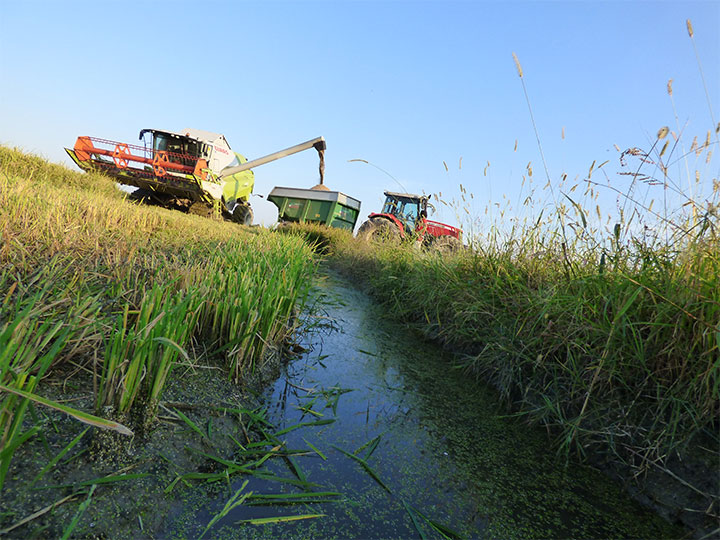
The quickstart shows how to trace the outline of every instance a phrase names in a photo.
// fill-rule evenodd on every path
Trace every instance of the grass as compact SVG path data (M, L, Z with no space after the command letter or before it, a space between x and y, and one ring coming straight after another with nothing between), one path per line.
M491 382L532 421L551 427L564 450L610 449L618 456L640 467L686 445L696 434L716 434L719 414L720 354L720 283L720 254L717 216L708 213L702 232L662 247L647 244L634 237L610 251L584 249L580 241L563 249L560 240L542 241L540 231L526 230L506 243L481 245L455 257L442 258L399 247L371 249L348 238L337 237L330 250L333 263L364 282L392 315L413 322L426 335L464 353L461 367ZM636 462L633 451L645 458Z
M230 378L240 383L277 355L294 330L296 314L304 300L315 265L311 250L302 240L133 203L103 175L77 173L13 149L0 148L0 328L0 449L0 489L14 451L25 441L38 434L39 426L27 421L25 413L33 402L43 403L44 381L60 377L68 380L77 373L93 374L96 409L101 416L124 417L136 426L152 424L164 386L179 362L191 368L198 363L222 367Z

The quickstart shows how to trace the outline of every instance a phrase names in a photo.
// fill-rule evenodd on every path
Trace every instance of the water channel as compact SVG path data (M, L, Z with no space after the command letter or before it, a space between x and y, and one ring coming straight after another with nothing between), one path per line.
M298 428L281 436L289 448L317 449L294 459L308 481L320 485L314 490L340 492L335 501L302 506L237 506L205 538L443 538L429 521L469 538L675 538L683 533L634 502L616 485L592 469L566 463L554 453L546 433L507 415L493 392L452 367L452 357L403 326L385 319L381 308L338 275L329 272L317 285L320 328L306 334L303 345L308 351L290 363L266 397L267 416L278 430L300 423L331 420L335 422ZM313 513L323 517L263 525L233 525L240 519ZM246 489L264 493L303 492L299 487L251 479ZM203 524L227 501L227 494L193 518ZM269 466L280 476L293 476L279 459ZM365 445L356 455L366 460L367 467L349 456Z

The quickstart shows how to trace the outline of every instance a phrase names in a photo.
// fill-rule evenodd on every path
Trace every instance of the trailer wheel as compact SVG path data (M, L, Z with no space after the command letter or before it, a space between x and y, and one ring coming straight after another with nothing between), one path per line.
M446 255L457 253L462 249L463 245L461 241L457 238L449 235L445 235L436 237L429 243L429 248L439 254Z
M370 242L378 242L399 243L400 239L400 232L395 224L386 219L378 218L373 218L360 225L362 226L358 229L357 238Z
M254 215L251 206L247 204L237 204L233 210L231 217L232 221L239 224L247 226L251 226L253 221Z

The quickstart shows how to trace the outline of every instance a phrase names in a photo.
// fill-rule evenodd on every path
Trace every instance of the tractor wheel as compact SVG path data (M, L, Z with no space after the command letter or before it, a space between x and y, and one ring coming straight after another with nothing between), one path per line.
M373 218L362 224L358 230L357 238L370 242L378 242L399 243L400 239L400 232L395 224L386 219L378 218Z
M231 217L232 221L239 224L247 226L251 226L253 221L254 216L252 208L249 204L237 204L233 210Z
M439 254L444 255L454 254L459 252L463 246L462 242L458 238L444 234L443 236L436 237L429 243L429 248Z

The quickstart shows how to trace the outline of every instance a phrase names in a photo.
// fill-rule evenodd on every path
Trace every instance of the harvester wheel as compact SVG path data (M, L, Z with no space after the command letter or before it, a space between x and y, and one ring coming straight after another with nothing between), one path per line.
M246 204L237 204L233 210L231 217L232 221L242 225L251 226L253 221L254 216L253 211L250 205Z
M400 232L397 226L393 223L386 219L378 218L372 218L361 225L357 234L357 238L370 242L380 242L399 243L400 239Z
M213 207L206 203L198 201L191 204L187 212L194 215L198 215L202 217L209 218L213 217L214 213Z
M462 249L463 245L459 239L455 237L447 235L436 237L430 242L429 247L432 250L440 254L445 255L457 253Z

